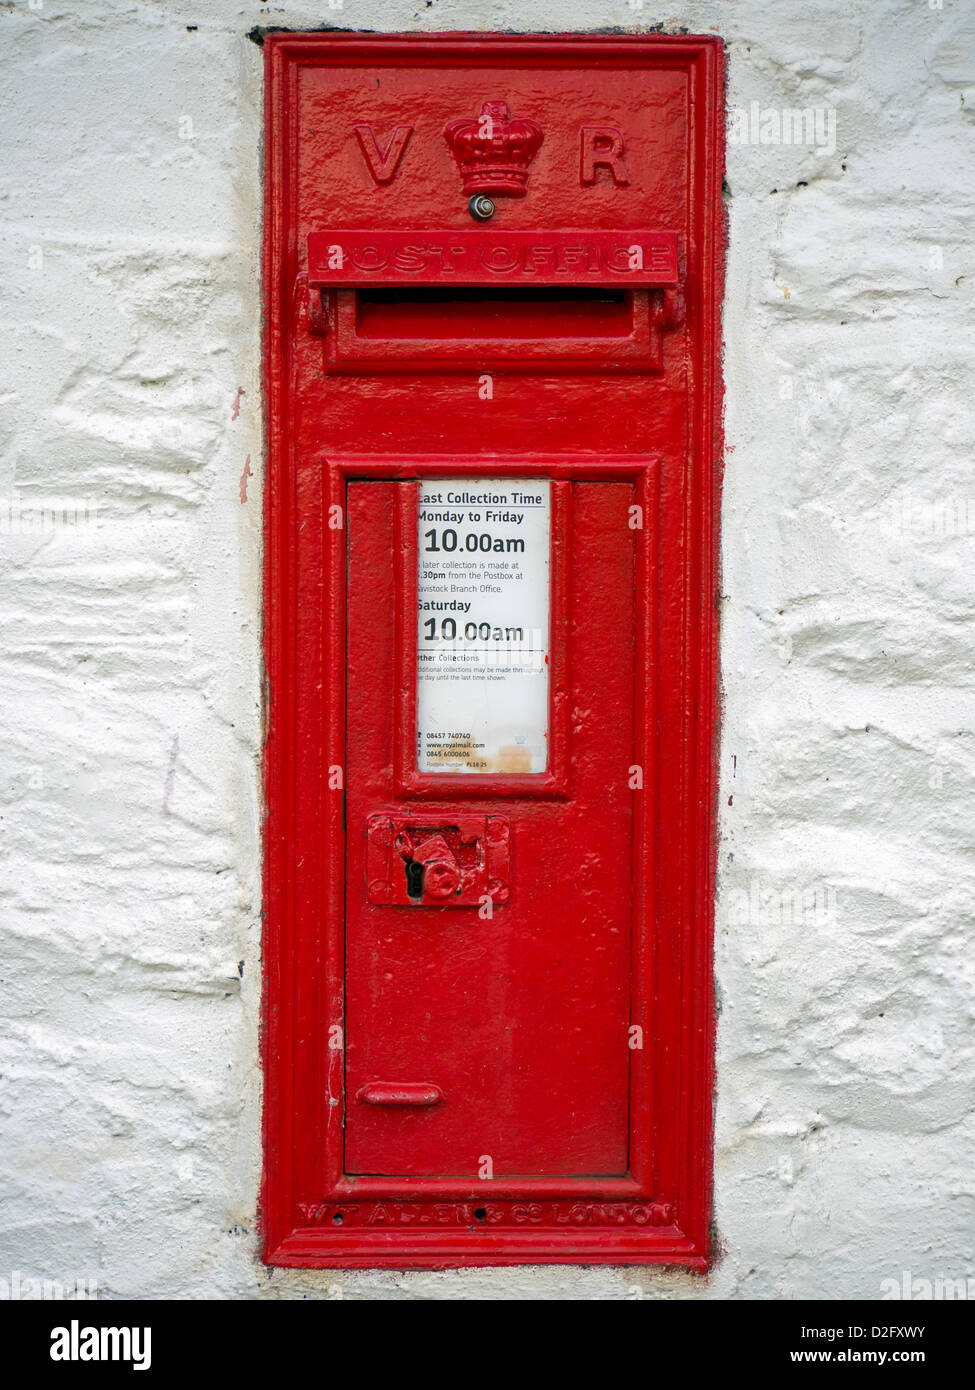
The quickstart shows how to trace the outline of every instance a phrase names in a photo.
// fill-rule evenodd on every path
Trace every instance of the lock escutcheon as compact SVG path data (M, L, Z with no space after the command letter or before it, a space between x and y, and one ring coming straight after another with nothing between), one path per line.
M369 899L372 903L399 906L481 906L488 899L499 905L509 900L509 826L503 817L461 817L449 824L432 826L417 819L376 814L370 817L367 827L367 874Z

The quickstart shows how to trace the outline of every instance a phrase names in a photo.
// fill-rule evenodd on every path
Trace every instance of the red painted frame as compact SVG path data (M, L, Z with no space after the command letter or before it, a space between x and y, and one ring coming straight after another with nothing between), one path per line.
M709 1263L713 1054L712 926L716 703L716 518L721 440L718 401L722 135L721 42L708 38L446 36L442 37L276 36L267 41L266 392L268 411L265 612L267 738L265 750L265 1164L262 1197L265 1260L274 1265L434 1267L538 1262L677 1263L702 1271ZM630 1175L620 1178L491 1182L489 1195L451 1179L342 1177L342 1052L327 1049L328 1026L341 1015L344 894L343 797L328 788L327 768L344 764L345 544L327 523L350 478L416 478L476 471L571 480L633 480L649 518L638 556L639 668L648 673L634 694L646 789L634 799L634 920L654 927L635 931L634 1015L654 1044L632 1054ZM700 265L692 347L695 394L685 457L666 466L645 456L410 457L322 457L317 490L296 469L290 402L292 347L302 311L293 251L288 112L298 62L379 52L398 61L453 59L466 50L533 57L541 66L583 43L613 62L647 51L693 71L706 130L695 171ZM320 604L297 603L299 535L305 562L321 577ZM375 1223L363 1219L366 1204L385 1213ZM680 506L659 503L663 491ZM419 785L409 795L435 795Z

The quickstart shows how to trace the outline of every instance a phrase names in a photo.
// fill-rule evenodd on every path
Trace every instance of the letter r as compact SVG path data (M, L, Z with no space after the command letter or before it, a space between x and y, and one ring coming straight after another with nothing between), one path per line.
M580 182L584 185L593 185L596 181L596 174L599 167L608 169L616 186L628 186L630 181L624 158L625 143L622 131L615 127L586 126L581 129L580 164Z

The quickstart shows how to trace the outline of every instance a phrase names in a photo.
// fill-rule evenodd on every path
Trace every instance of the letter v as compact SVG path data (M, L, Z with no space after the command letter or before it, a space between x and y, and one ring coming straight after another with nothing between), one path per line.
M413 126L397 126L389 140L385 151L381 151L374 131L371 125L356 125L354 129L359 145L372 177L377 184L387 184L393 180L413 131Z

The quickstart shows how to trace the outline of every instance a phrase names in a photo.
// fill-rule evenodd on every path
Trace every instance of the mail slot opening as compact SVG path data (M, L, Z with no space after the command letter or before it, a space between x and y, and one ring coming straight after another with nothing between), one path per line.
M515 339L627 337L633 332L633 294L647 292L599 287L436 287L365 289L356 290L356 332L359 337L381 339Z

